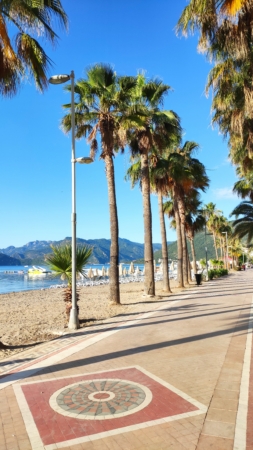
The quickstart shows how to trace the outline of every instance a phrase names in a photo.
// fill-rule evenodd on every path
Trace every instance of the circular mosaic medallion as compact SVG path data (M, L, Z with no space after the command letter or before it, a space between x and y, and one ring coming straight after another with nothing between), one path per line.
M74 417L79 419L94 420L99 420L117 418L132 414L146 407L152 399L152 393L147 387L134 382L128 382L127 380L113 379L98 379L96 380L87 380L76 383L59 390L52 395L50 399L50 405L52 409L63 415Z

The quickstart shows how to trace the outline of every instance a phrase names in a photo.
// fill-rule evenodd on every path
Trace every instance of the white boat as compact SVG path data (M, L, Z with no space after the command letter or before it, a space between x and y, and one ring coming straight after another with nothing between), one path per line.
M30 275L45 275L51 273L52 273L52 272L39 266L33 266L30 270L29 268L27 273L30 277Z

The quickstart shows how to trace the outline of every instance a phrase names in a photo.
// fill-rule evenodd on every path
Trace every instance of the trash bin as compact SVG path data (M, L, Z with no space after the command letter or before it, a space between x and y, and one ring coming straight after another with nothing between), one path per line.
M195 274L195 276L196 282L198 286L201 285L201 281L202 275L200 274Z

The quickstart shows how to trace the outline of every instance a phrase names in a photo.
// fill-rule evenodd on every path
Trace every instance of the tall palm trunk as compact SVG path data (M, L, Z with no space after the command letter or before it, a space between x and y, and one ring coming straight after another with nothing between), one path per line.
M173 204L175 215L176 226L177 240L177 277L178 287L184 287L184 282L182 266L183 260L182 235L181 237L181 227L177 201L174 196Z
M190 283L190 279L189 262L189 253L187 243L187 239L185 225L184 228L184 234L185 248L186 250L185 251L186 255L185 266L187 274L187 282L188 284Z
M220 255L220 260L224 259L223 258L223 254L222 241L220 237L219 241Z
M189 252L188 253L188 282L192 281L191 270L191 265L190 261Z
M168 252L166 234L166 230L164 217L163 206L163 199L161 191L159 189L158 194L158 203L159 209L160 227L161 233L162 253L163 275L163 291L167 292L171 292L169 281L168 264Z
M104 158L105 162L108 191L110 221L111 246L110 249L110 277L109 282L110 296L110 300L112 303L119 304L120 302L119 277L119 273L118 269L119 259L118 234L119 236L118 224L118 220L116 198L114 168L113 160L111 155L106 154Z
M152 231L152 218L150 196L150 185L149 172L148 151L142 151L141 158L141 177L142 191L143 207L144 229L144 262L145 266L144 289L144 294L149 295L155 295L154 269L153 260L153 254Z
M178 194L178 210L180 218L181 233L182 243L183 260L182 264L183 276L184 284L188 284L188 253L186 240L185 225L185 211L184 204L182 200Z
M214 231L213 230L213 235L214 245L216 257L217 261L218 259L218 253L216 241L216 235Z
M190 235L189 237L191 249L193 263L193 267L194 273L195 274L197 273L196 256L195 248L194 243L194 239L193 235Z

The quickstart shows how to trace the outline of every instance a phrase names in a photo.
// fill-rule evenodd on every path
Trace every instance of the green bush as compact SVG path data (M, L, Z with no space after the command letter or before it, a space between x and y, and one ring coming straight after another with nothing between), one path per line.
M222 269L212 269L208 271L208 276L209 280L212 280L214 278L218 278L222 276L228 275L228 270L226 269L220 268Z
M200 259L199 264L200 262L201 267L205 268L206 266L206 260L204 259Z
M214 270L219 269L224 267L224 261L215 259L211 259L210 262Z
M212 280L215 276L215 272L217 272L213 269L212 269L208 271L208 276L209 280Z
M223 262L222 260L218 261L218 265L217 263L218 267L223 268L224 264L224 261Z

